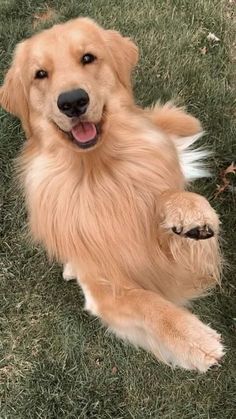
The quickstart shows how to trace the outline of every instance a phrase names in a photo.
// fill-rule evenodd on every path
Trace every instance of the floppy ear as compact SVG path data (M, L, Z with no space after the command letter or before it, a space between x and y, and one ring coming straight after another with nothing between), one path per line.
M26 96L25 87L23 83L21 73L23 69L24 64L22 54L23 44L19 44L16 49L13 60L12 64L5 77L3 85L0 88L0 104L5 110L21 119L23 127L27 130L28 122L28 104Z
M114 65L117 74L120 81L126 88L131 89L131 73L138 61L138 48L135 44L130 38L124 37L117 31L109 30L105 30L106 43L109 49L110 55Z

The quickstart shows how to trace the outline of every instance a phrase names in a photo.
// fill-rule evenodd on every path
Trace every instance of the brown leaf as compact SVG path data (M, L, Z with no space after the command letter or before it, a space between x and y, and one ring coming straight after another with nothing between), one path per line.
M235 174L236 172L236 165L233 161L230 166L227 167L223 173L223 177L225 177L226 174L231 173Z
M236 165L233 161L226 169L221 172L220 176L221 180L221 184L219 185L217 185L217 189L215 193L215 198L217 197L227 189L230 185L230 179L226 177L229 174L236 174Z
M39 25L42 23L43 23L52 19L56 16L56 11L53 9L46 6L46 10L44 12L38 13L33 16L33 27L34 29Z
M116 375L114 374L116 374L118 369L117 368L115 365L112 369L112 374Z
M204 47L199 49L199 50L202 55L206 55L208 51L206 46L204 46Z

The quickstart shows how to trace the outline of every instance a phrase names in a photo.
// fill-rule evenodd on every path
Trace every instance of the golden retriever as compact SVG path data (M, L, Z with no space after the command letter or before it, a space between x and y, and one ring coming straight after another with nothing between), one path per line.
M198 120L170 104L142 110L134 102L131 85L131 73L138 59L138 49L131 40L112 30L105 30L88 18L79 18L63 24L56 25L24 41L17 46L12 65L0 90L0 102L3 108L20 118L28 138L19 159L21 177L28 209L30 229L35 240L44 244L49 254L65 265L64 278L76 277L84 292L87 310L99 318L119 336L150 351L159 359L174 366L205 371L223 356L223 348L218 334L182 306L190 300L203 294L219 280L221 264L218 242L219 217L204 197L184 190L188 181L206 175L199 160L205 153L201 151L195 151L190 147L201 135L201 126Z

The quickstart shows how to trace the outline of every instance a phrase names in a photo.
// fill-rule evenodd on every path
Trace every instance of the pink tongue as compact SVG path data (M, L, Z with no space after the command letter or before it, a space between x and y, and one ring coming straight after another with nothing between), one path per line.
M73 128L72 131L73 136L76 141L84 143L94 139L97 133L95 125L93 123L85 122L81 122Z

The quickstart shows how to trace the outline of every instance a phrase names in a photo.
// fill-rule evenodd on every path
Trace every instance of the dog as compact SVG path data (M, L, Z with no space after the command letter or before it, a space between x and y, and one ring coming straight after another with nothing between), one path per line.
M204 151L193 149L192 145L202 135L200 122L183 110L170 104L159 105L143 110L135 104L131 82L131 74L138 60L138 49L132 40L113 30L106 30L88 18L79 18L56 25L21 42L16 48L12 64L0 89L0 105L21 120L27 139L17 162L29 216L29 225L33 238L44 245L49 255L65 265L64 278L76 277L85 295L85 309L98 318L118 336L153 353L158 359L170 365L203 372L220 360L225 352L219 334L203 323L185 307L189 301L204 294L219 281L222 263L219 248L219 220L217 214L204 197L186 190L189 181L207 175L199 160L206 156Z

